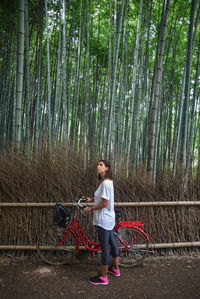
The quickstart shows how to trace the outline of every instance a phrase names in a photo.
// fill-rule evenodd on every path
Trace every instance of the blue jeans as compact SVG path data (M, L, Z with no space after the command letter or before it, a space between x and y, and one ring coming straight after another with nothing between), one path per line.
M113 258L115 258L119 256L119 251L114 235L114 230L107 230L99 226L97 226L97 231L99 240L101 247L102 252L101 257L101 264L106 266L109 265L110 257L110 253L109 244L111 247L111 254Z

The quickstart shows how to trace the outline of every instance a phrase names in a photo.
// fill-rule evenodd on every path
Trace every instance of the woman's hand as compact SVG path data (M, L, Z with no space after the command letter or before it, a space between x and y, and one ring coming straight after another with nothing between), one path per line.
M90 210L89 207L86 207L82 210L86 213L89 213Z
M88 207L88 206L83 209L83 210L85 213L89 213L91 211L91 207ZM93 202L94 199L90 197L86 197L86 202Z

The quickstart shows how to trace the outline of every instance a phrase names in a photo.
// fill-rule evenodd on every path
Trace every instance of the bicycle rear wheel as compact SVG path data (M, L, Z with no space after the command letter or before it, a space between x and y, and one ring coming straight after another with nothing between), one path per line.
M52 265L61 265L69 263L77 253L77 241L73 233L69 231L69 234L64 242L58 246L58 245L64 238L66 234L66 228L58 226L49 226L49 227L42 231L39 236L36 244L37 250L38 253L40 258L45 262Z
M144 233L138 229L137 228L127 227L123 227L121 228L120 228L116 231L115 236L119 249L120 252L119 265L125 267L133 267L139 265L145 258L148 252L148 240Z

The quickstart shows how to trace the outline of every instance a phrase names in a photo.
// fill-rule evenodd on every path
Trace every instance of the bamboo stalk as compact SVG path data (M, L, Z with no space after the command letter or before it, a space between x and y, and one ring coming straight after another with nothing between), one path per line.
M149 248L159 249L164 248L172 248L189 247L200 247L200 242L182 242L178 243L166 243L150 244ZM0 250L36 250L36 246L32 245L0 245ZM81 246L80 245L79 250L88 250L84 247L86 246Z
M200 242L182 242L178 243L164 243L154 244L150 244L150 246L148 247L157 249L162 248L172 248L187 247L198 247L200 246Z
M162 202L115 202L114 206L130 207L148 206L152 207L153 206L200 206L200 201L170 201L168 202L164 201ZM25 202L21 203L0 203L0 208L7 207L53 207L57 204L55 203L38 203ZM74 203L62 203L63 206L69 206L67 207L75 206L78 204ZM82 203L83 206L93 205L94 204L88 203Z

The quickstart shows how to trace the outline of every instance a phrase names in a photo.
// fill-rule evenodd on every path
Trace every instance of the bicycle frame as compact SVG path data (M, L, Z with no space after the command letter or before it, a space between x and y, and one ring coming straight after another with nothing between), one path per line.
M75 236L77 243L77 253L78 253L80 245L79 239L78 236L79 236L84 245L88 250L96 252L101 250L100 243L94 242L88 239L88 238L80 225L75 217L74 217L71 222L70 226L66 229L66 234L62 240L57 245L57 247L61 245L67 238L70 232ZM117 237L124 246L125 247L121 250L123 251L130 250L130 249L136 241L138 238L140 234L135 234L130 238L131 245L127 245L116 233L116 231L120 228L125 227L129 227L136 228L137 230L145 235L148 241L149 244L150 242L148 235L144 232L143 228L144 224L142 221L122 221L115 225L114 230L115 233Z
M73 233L74 237L75 236L77 243L77 253L78 253L80 245L79 239L78 237L79 236L84 245L88 250L93 251L101 251L100 243L92 242L94 241L89 240L82 228L75 217L74 217L71 222L70 226L67 229L65 237L61 240L59 244L56 245L59 246L68 238L69 232ZM92 245L90 246L93 246L93 248L88 245L88 243ZM78 236L77 237L76 231L78 234Z

